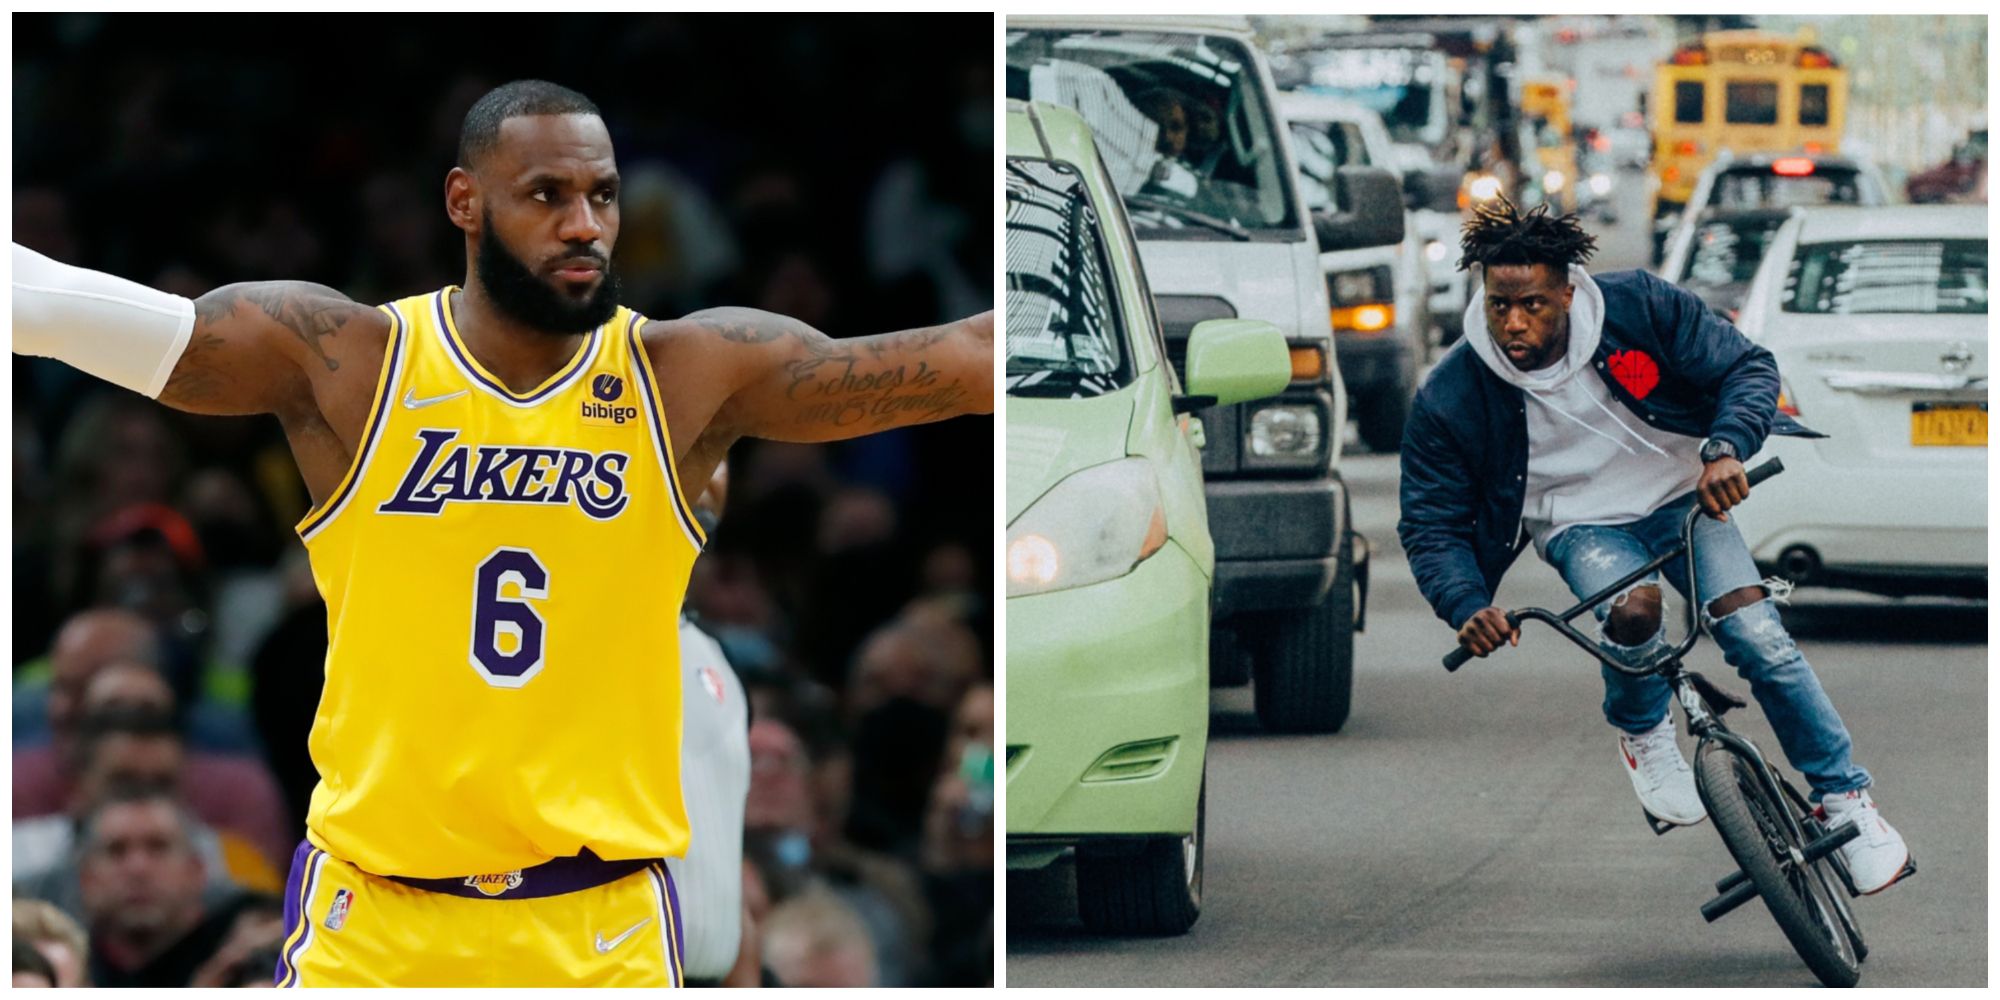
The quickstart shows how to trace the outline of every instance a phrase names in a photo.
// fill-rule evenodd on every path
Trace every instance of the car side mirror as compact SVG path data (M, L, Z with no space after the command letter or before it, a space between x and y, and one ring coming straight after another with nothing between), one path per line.
M1459 189L1463 182L1463 171L1450 166L1435 166L1413 171L1406 176L1406 191L1412 196L1411 209L1457 214Z
M1291 380L1290 351L1283 335L1275 325L1261 320L1218 319L1199 322L1189 334L1185 366L1185 399L1205 398L1204 405L1227 405L1275 395L1284 390Z
M1341 212L1315 212L1313 216L1314 229L1322 252L1326 252L1398 244L1404 239L1405 207L1403 193L1397 177L1386 169L1377 167L1342 167L1336 172L1335 185L1336 202L1347 209Z

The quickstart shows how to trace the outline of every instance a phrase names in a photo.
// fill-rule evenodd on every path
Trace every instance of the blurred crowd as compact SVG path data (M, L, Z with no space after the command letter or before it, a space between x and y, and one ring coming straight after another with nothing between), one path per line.
M991 18L485 17L470 31L465 18L20 16L14 19L15 241L48 255L193 297L232 281L301 278L377 303L463 281L463 235L445 220L440 199L464 110L489 87L516 77L543 77L582 90L603 108L624 175L617 266L631 307L658 317L726 303L782 311L841 337L938 323L991 307ZM285 876L316 777L304 746L323 680L327 615L292 527L311 504L274 419L188 417L48 361L14 359L14 981L64 985L271 985ZM689 588L688 613L719 641L751 701L744 885L756 979L790 985L986 985L992 972L992 423L968 418L824 447L746 442L730 455L727 499Z

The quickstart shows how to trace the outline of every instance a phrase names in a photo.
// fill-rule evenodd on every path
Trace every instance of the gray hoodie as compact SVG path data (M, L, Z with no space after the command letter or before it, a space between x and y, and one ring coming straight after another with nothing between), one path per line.
M1526 372L1517 370L1495 343L1486 326L1483 294L1475 294L1465 313L1465 337L1474 352L1498 377L1524 391L1529 451L1523 520L1544 558L1548 543L1563 530L1577 524L1622 524L1643 518L1672 498L1693 489L1700 477L1699 439L1660 430L1636 418L1612 397L1601 376L1583 377L1602 336L1604 301L1601 290L1582 267L1570 266L1569 279L1575 290L1569 314L1569 343L1565 355L1549 367Z

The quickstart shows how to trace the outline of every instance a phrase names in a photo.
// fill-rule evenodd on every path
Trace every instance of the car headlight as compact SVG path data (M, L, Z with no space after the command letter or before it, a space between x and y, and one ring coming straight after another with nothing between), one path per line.
M1440 241L1433 240L1428 242L1425 247L1425 255L1430 262L1440 262L1445 260L1449 252L1447 245Z
M1272 405L1256 410L1251 417L1248 440L1251 454L1263 458L1310 457L1317 455L1322 437L1321 418L1317 407L1294 405Z
M1063 479L1030 506L1007 529L1007 597L1051 592L1103 582L1125 575L1164 545L1167 534L1161 495L1152 463L1144 458L1128 458L1081 470Z
M1389 265L1381 265L1359 270L1334 272L1328 276L1328 290L1334 306L1348 307L1374 303L1392 302L1394 298L1394 277Z
M1499 196L1501 192L1501 182L1498 178L1491 175L1478 175L1469 183L1468 192L1473 201L1480 202L1491 200Z
M1545 173L1543 180L1543 189L1551 194L1562 190L1566 182L1566 177L1562 172L1553 170Z
M1608 194L1612 188L1614 180L1606 173L1595 173L1588 179L1589 186L1593 193L1600 196Z

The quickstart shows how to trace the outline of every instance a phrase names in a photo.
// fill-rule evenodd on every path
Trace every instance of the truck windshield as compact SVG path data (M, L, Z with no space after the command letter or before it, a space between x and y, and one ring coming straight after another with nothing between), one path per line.
M1073 108L1092 127L1102 158L1141 238L1244 239L1275 231L1304 239L1295 210L1291 176L1256 65L1242 44L1230 38L1195 34L1047 29L1010 31L1007 36L1007 96Z
M1064 163L1009 158L1006 171L1006 312L1005 371L1007 392L1012 395L1072 397L1100 395L1129 383L1132 373L1098 220L1079 172Z

